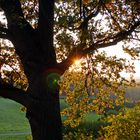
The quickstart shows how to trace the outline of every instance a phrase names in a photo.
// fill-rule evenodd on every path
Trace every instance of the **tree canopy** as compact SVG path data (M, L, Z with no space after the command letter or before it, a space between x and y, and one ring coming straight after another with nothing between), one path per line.
M57 0L55 3L54 13L55 11L54 20L54 30L55 38L54 43L55 47L57 54L57 60L61 61L65 59L63 66L66 62L68 68L72 63L70 62L74 56L80 57L94 51L94 50L114 45L123 40L131 41L135 39L135 40L139 40L137 34L138 33L137 29L139 25L139 3L136 1L119 1L111 0L105 1L103 0L99 1L97 0L93 1L87 0L65 1ZM39 26L38 24L39 14L39 9L38 4L39 4L37 0L21 0L21 5L24 15L16 15L20 17L19 18L27 20L30 24L36 31ZM1 24L1 38L9 38L10 34L6 28L5 29L6 25ZM18 20L19 24L24 27L23 21Z
M139 28L139 1L133 1L125 0L121 1L111 0L96 0L92 1L88 0L78 0L72 1L70 0L66 1L60 0L56 0L54 10L54 46L56 53L58 62L64 61L60 64L64 67L68 67L72 64L75 57L81 57L93 52L98 49L114 45L121 41L128 41L139 40L138 36ZM39 5L44 4L39 1L40 3L36 0L20 0L22 9L17 10L21 13L16 13L13 8L20 8L20 4L19 6L17 1L17 5L10 7L14 15L10 20L13 20L14 24L16 21L19 26L24 28L25 20L32 26L36 32L39 27ZM10 40L10 33L7 28L5 24L1 20L1 38L6 38ZM5 12L4 14L7 14L8 7L5 6L1 0L1 10ZM5 16L8 18L8 15ZM8 0L6 3L8 4ZM49 1L48 4L49 6Z
M68 1L60 0L0 0L0 13L1 14L0 23L0 96L14 100L22 104L27 107L27 116L30 122L33 134L35 140L44 139L48 139L52 140L52 138L61 137L58 131L61 124L60 120L58 94L59 86L57 83L58 79L61 87L60 89L67 92L67 99L66 99L71 106L68 110L64 110L63 114L69 114L72 121L75 121L71 115L81 117L83 113L91 110L95 110L100 113L105 111L106 108L111 107L114 101L116 105L123 103L124 97L124 88L120 87L135 84L132 75L128 82L125 77L121 77L120 72L123 71L134 73L134 66L129 63L126 59L106 56L105 52L100 53L99 49L116 45L116 50L118 42L123 42L122 45L124 52L128 53L134 59L139 58L140 34L140 5L139 0L66 0ZM71 67L74 61L79 59L82 60L80 68L74 70ZM88 98L91 93L96 95L96 100L91 100ZM114 100L114 96L110 98L110 92L115 93L115 99L119 96L119 100ZM52 127L52 123L57 123L58 125ZM52 130L56 135L51 135ZM40 127L44 126L44 129L36 127ZM47 125L49 129L45 130ZM59 79L61 75L63 79ZM68 120L65 124L69 124ZM80 78L81 83L78 82ZM79 109L77 115L77 109Z
M84 57L89 57L95 59L99 62L103 62L106 58L103 54L96 56L90 56L99 50L98 49L112 46L122 41L124 42L123 46L123 50L127 53L133 57L138 56L137 46L139 48L139 27L140 23L139 2L126 0L121 1L111 0L103 1L105 0L93 0L95 1L87 0L77 0L73 1L69 0L68 1L56 0L54 3L54 9L52 9L52 13L54 16L54 22L51 18L49 11L45 11L46 9L45 4L51 6L52 3L48 1L26 0L6 1L0 0L1 14L0 37L5 40L1 40L1 66L1 78L7 79L8 82L12 81L12 85L17 82L24 81L22 84L26 90L28 85L27 83L27 79L23 73L23 69L26 71L24 67L24 61L21 60L27 60L34 64L39 62L44 64L42 65L46 65L52 61L54 57L54 61L57 61L57 66L54 68L57 73L62 73L66 70L73 64L75 60ZM42 48L33 47L34 51L32 56L29 52L32 48L15 47L15 50L12 46L17 38L13 38L14 33L11 33L15 30L10 28L11 26L18 29L23 29L23 36L27 29L35 34L34 38L38 40L41 36L41 39L44 38L44 42L46 42L43 31L49 30L47 33L54 37L54 39L51 37L47 39L53 41L53 47L45 47L42 43ZM133 46L127 45L128 41L134 44ZM110 65L107 61L103 67ZM40 29L43 36L37 33ZM41 18L42 14L46 14L45 18ZM44 58L46 53L50 59ZM3 67L10 67L8 70ZM44 60L48 62L46 64L43 62ZM52 21L53 26L54 27L50 26ZM96 69L95 65L93 72ZM45 10L40 11L41 8ZM113 68L113 61L111 66ZM50 30L53 30L53 35L51 31ZM44 24L42 27L42 21ZM8 40L12 43L6 41ZM18 57L15 53L19 55ZM53 50L54 47L55 53ZM27 40L26 38L23 39Z

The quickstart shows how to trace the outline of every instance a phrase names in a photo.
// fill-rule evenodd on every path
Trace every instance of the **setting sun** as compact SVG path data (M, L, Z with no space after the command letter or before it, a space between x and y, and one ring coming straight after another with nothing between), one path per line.
M81 62L80 60L75 60L74 63L76 66L79 66Z

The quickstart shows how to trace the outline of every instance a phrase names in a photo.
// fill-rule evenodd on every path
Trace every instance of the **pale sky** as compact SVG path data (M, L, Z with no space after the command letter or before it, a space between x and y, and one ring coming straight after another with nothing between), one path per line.
M122 58L128 58L126 59L131 60L131 57L127 54L123 52L122 48L122 44L120 43L119 42L116 46L112 46L107 48L100 49L101 51L105 51L109 56L111 56L115 55ZM136 79L140 79L140 60L135 60L133 61L135 65L135 71L136 71L135 75L134 75ZM124 73L123 72L123 76L126 76L127 78L128 75Z

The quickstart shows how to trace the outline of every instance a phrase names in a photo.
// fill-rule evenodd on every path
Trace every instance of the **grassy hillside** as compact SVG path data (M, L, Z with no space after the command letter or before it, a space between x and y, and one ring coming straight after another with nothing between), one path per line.
M16 102L6 99L0 98L0 133L9 132L14 132L18 131L23 132L30 131L30 127L29 126L28 121L25 116L25 113L20 111L21 105L16 103ZM136 100L140 100L140 85L139 87L133 88L128 88L126 92L126 97L135 101ZM86 120L94 120L95 114L89 114L88 116L87 114ZM60 100L61 104L61 109L63 109L67 106L63 99Z
M28 122L28 121L25 116L25 113L20 111L21 105L13 101L6 99L0 98L0 134L12 132L30 132L30 128ZM89 113L83 121L83 125L81 126L82 128L84 124L84 127L91 127L93 130L93 126L91 125L94 125L94 127L99 124L95 124L98 123L97 120L100 117L93 113ZM126 97L135 101L136 100L140 100L140 85L139 87L133 88L128 88L126 92ZM0 140L26 140L27 136L29 136L28 134L26 135L22 135L4 136L0 136ZM61 104L61 109L63 109L67 106L63 99L60 100Z
M12 136L0 136L0 140L30 140L28 138L31 136L27 135L15 135L17 136L14 135Z
M25 113L20 111L20 109L22 106L17 103L13 101L1 98L0 99L0 133L15 132L29 132L30 130L30 128L27 120L25 116ZM100 117L98 116L94 113L89 113L85 119L85 121L89 121L88 122L92 120L93 121L95 121ZM67 106L63 99L60 100L61 106L61 110L67 107Z
M10 132L15 131L13 132L19 131L23 132L30 131L30 130L27 119L25 117L25 113L20 111L21 105L20 105L13 101L1 98L0 99L0 133Z

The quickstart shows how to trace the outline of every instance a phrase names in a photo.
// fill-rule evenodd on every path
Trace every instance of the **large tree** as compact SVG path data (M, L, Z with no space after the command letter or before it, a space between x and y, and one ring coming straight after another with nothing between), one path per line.
M17 54L19 62L13 62L14 59L10 60L12 53L5 53L13 49L7 45L10 43L6 41L4 46L1 43L1 50L6 50L1 53L0 60L1 58L0 66L1 70L0 91L0 96L11 99L23 105L27 108L27 113L26 115L29 121L32 130L33 140L61 140L62 138L59 99L59 86L57 85L57 81L62 74L72 65L75 58L78 59L85 57L89 54L93 53L98 49L115 45L122 40L129 41L135 40L139 41L138 34L140 31L140 6L138 0L133 1L125 0L75 0L76 1L70 0L67 1L59 0L0 0L0 11L5 15L7 23L2 25L2 19L0 26L0 38L8 40L13 44L15 51L11 52ZM28 87L24 88L20 88L12 82L5 82L4 80L6 75L2 69L6 63L17 71L21 70L27 76L26 83L28 80ZM123 50L131 52L128 48ZM12 67L14 63L15 67Z

